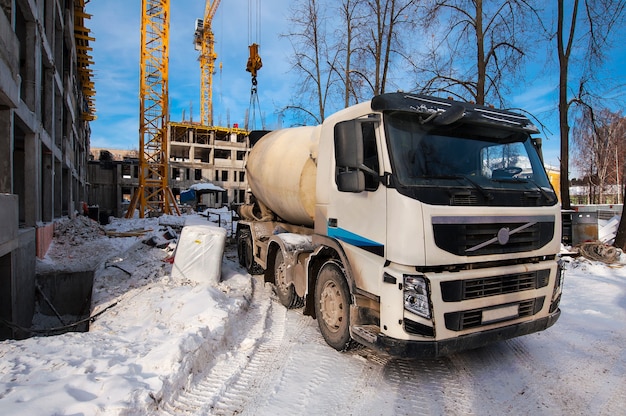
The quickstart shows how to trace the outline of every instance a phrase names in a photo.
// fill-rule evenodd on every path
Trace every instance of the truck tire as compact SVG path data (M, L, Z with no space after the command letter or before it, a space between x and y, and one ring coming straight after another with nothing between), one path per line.
M284 261L284 257L281 249L279 248L276 252L274 266L274 283L277 295L282 305L289 309L299 307L303 305L303 299L298 296L293 285L286 282L286 265Z
M254 259L252 238L250 229L246 227L238 229L237 243L238 251L238 257L240 265L244 267L252 275L262 274L263 270L262 268Z
M315 290L315 311L320 331L326 342L332 347L339 351L343 351L349 348L351 339L349 330L350 320L350 294L347 282L342 269L338 263L334 261L328 261L320 269L316 283Z

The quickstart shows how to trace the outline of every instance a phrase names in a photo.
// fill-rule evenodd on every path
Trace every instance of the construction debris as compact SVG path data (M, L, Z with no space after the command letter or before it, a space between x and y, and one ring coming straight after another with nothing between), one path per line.
M579 254L584 257L591 260L603 262L607 264L612 264L619 261L622 251L615 247L606 244L600 241L594 241L592 242L583 242L577 246Z

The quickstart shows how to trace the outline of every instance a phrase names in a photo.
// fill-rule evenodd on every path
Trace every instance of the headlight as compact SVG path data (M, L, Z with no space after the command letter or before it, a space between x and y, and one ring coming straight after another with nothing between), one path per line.
M417 276L404 275L404 306L406 310L426 318L430 319L431 315L427 283L425 277Z

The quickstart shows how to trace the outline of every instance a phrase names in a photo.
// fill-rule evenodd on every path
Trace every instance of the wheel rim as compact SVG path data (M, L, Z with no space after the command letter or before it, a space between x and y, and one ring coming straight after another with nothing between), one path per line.
M344 313L344 301L340 290L334 282L327 282L324 286L321 294L320 303L320 310L322 314L322 318L329 330L333 332L337 332L343 323Z
M280 256L280 264L278 261L279 259L277 255L275 270L275 284L278 290L283 293L287 293L288 287L286 283L286 268L285 264L282 260L282 256Z

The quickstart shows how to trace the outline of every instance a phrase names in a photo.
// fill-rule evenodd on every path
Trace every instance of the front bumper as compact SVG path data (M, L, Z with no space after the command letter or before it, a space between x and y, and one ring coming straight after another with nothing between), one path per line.
M358 339L357 341L376 349L397 357L410 358L434 358L484 346L491 343L541 331L550 327L559 319L561 311L558 309L548 316L537 320L515 324L504 327L488 330L439 341L412 341L393 339L379 334L374 342Z

